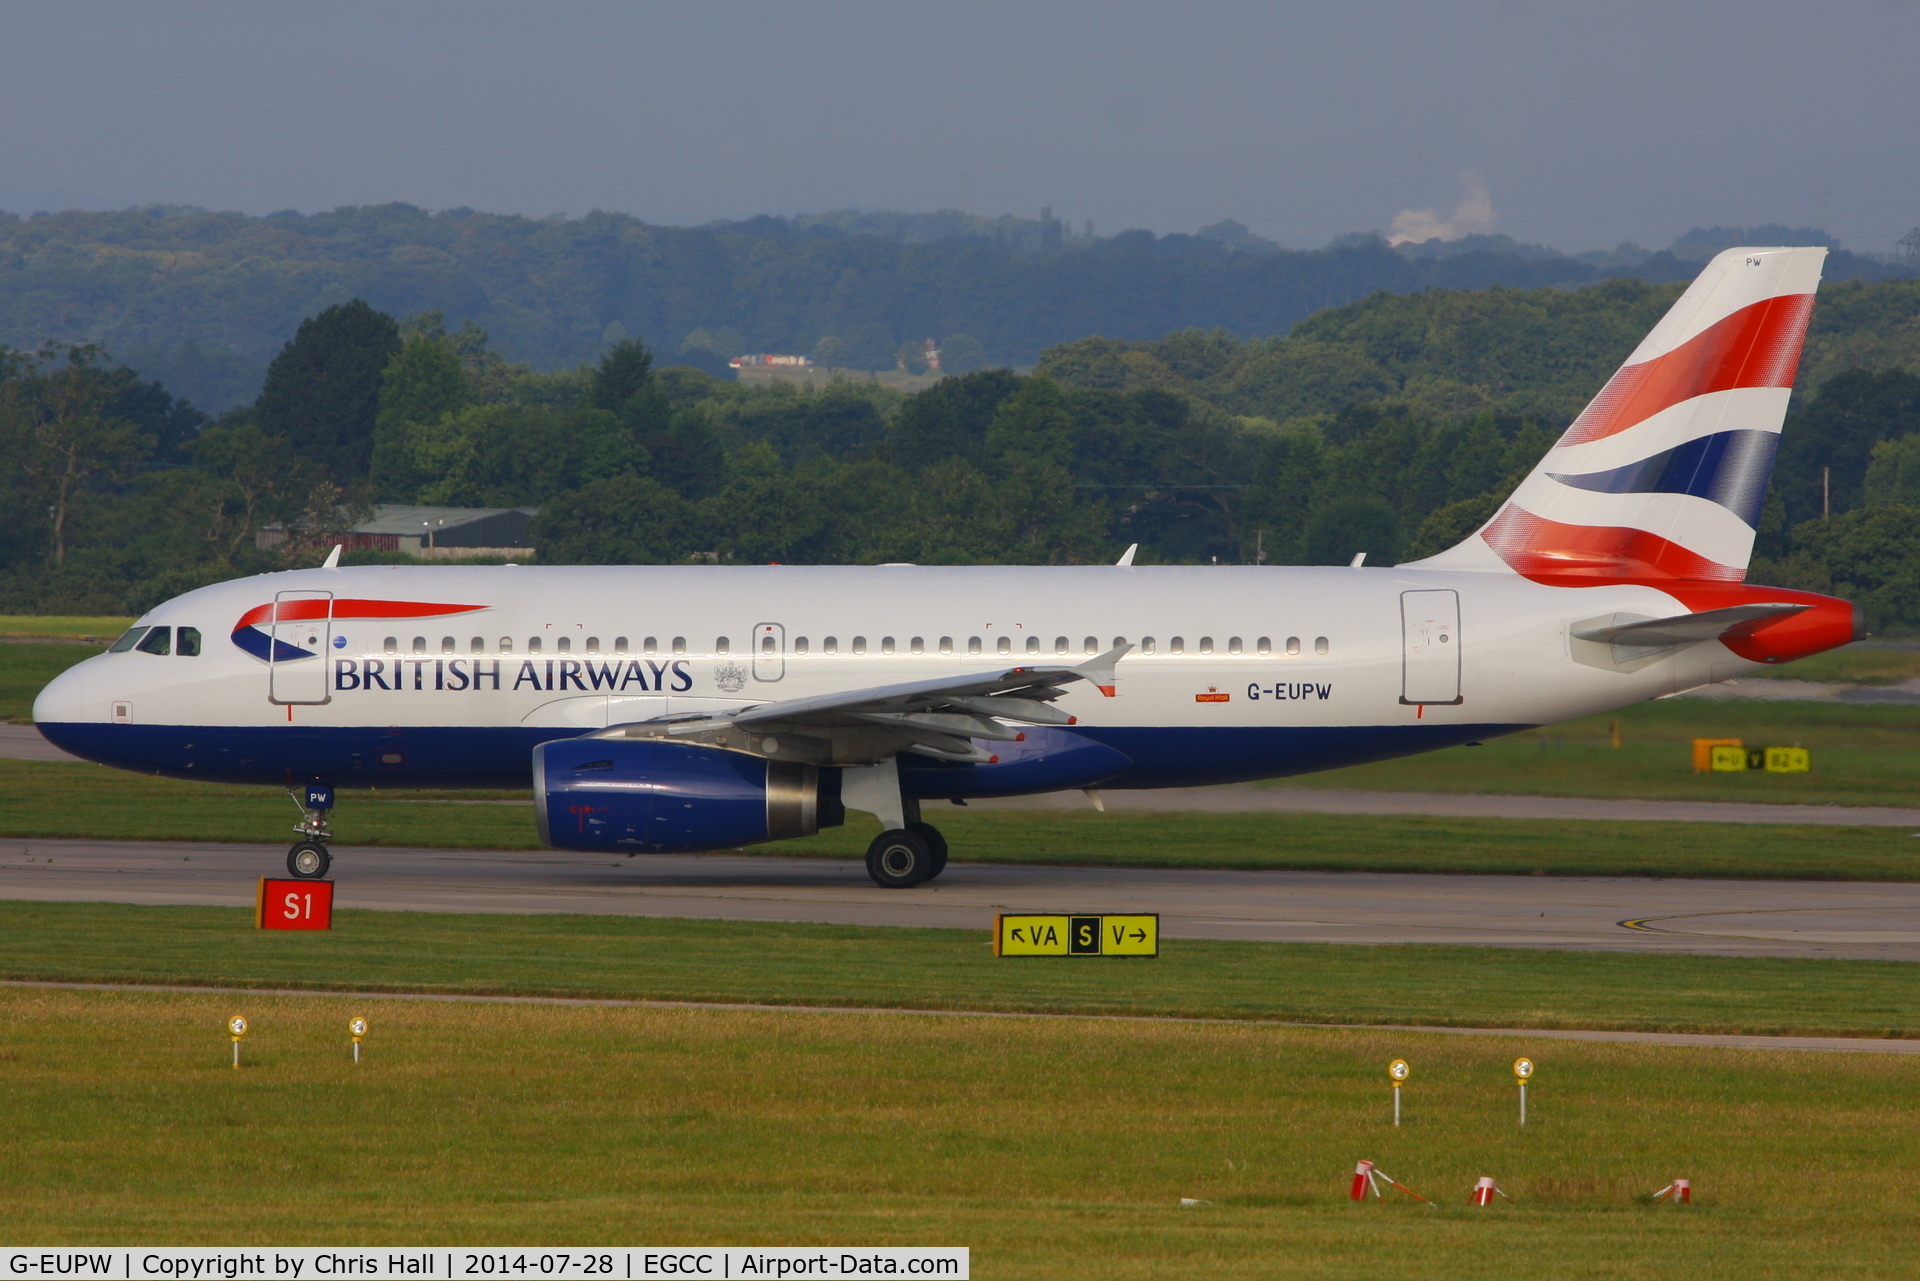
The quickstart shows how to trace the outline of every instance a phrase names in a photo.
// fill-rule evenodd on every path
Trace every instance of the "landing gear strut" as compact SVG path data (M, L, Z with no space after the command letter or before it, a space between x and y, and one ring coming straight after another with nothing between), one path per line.
M293 829L303 838L288 849L287 865L289 874L296 879L323 879L330 868L331 855L325 843L332 839L328 824L334 798L332 785L325 783L310 783L289 789L290 797L301 811L303 820Z

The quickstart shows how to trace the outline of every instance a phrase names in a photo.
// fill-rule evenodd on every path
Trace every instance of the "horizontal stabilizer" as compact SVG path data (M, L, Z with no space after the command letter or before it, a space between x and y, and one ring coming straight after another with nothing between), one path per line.
M1741 605L1660 619L1651 619L1604 626L1576 626L1571 635L1579 639L1607 643L1653 647L1686 644L1718 639L1734 634L1745 635L1768 622L1807 610L1809 604L1776 602Z

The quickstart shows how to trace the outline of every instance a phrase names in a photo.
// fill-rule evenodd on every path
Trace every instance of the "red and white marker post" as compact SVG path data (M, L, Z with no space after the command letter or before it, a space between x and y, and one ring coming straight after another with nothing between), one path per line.
M1492 1204L1495 1195L1511 1201L1510 1197L1498 1187L1494 1178L1490 1176L1481 1176L1471 1194L1470 1203L1476 1206L1486 1206Z
M1653 1195L1653 1200L1658 1201L1670 1197L1674 1205L1688 1205L1691 1201L1691 1190L1690 1179L1676 1179Z
M1350 1192L1351 1200L1364 1201L1367 1191L1371 1190L1376 1199L1384 1197L1379 1185L1383 1182L1424 1204L1432 1205L1430 1201L1381 1171L1370 1160L1362 1160L1357 1163Z

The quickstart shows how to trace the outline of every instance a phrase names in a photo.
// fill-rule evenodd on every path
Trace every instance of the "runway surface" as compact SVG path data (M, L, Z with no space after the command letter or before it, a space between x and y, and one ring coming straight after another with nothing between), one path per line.
M996 911L1159 912L1167 938L1353 943L1436 943L1554 949L1920 960L1920 884L1684 879L1534 877L1049 867L954 862L938 882L907 891L878 890L857 862L746 855L605 857L545 852L337 847L333 874L341 907L452 912L548 912L988 929ZM251 906L259 875L284 875L284 847L192 843L10 840L0 843L0 898Z

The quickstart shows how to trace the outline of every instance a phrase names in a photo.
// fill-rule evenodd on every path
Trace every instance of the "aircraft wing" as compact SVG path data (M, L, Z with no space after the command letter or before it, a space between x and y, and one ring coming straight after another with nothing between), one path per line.
M1078 665L1019 666L749 705L739 709L660 718L607 728L600 736L662 737L732 746L740 733L788 744L785 754L826 763L882 759L904 749L953 760L984 761L990 756L970 740L1013 741L1021 735L1001 722L1069 726L1076 718L1051 705L1073 681L1091 681L1109 698L1115 693L1114 665L1133 645L1124 644Z
M1809 609L1809 604L1777 602L1741 605L1660 619L1642 620L1607 626L1576 626L1572 633L1576 638L1600 642L1654 647L1694 643L1716 639L1738 632L1749 632L1770 621Z

